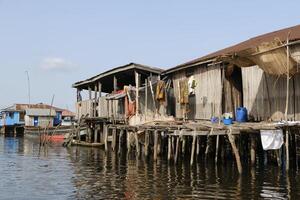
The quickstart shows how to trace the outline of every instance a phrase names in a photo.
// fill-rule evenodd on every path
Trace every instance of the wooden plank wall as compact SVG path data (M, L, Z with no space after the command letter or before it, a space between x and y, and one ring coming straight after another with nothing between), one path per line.
M244 106L248 109L249 115L253 116L255 120L259 121L268 119L276 121L282 120L284 119L286 100L286 78L267 74L261 69L257 66L251 66L253 67L242 68L243 88ZM296 74L293 78L290 79L289 95L289 99L288 120L300 120L300 75Z
M211 119L212 116L216 116L219 117L221 112L222 87L221 74L221 70L219 64L214 66L202 66L196 67L193 74L196 81L197 85L195 89L195 101L196 105L190 105L190 108L196 109L193 119ZM173 79L174 95L176 99L176 118L182 118L182 115L180 107L179 98L178 100L179 94L179 81L186 78L186 74L183 70L183 72L178 72L174 73Z

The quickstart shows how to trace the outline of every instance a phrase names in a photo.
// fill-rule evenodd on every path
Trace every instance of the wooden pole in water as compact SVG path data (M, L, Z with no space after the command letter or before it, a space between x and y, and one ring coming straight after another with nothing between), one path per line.
M113 128L112 133L112 150L115 151L116 145L116 130L117 132L116 128Z
M158 138L158 132L156 129L154 132L154 156L153 154L154 158L154 161L157 161L157 152Z
M168 161L172 160L171 159L172 150L171 143L171 136L168 136Z
M131 150L130 137L130 133L127 129L126 131L127 139L127 154L129 154Z
M176 143L176 147L175 152L176 150L175 155L175 163L177 163L179 151L180 145L180 137L177 137Z
M108 128L106 124L104 122L103 127L104 137L105 151L108 152Z
M286 139L285 143L287 144L285 144L286 150L286 170L289 170L289 131L287 127L286 132Z
M135 132L134 134L135 138L136 151L138 158L140 154L140 149L138 137L138 132Z
M98 127L95 126L94 131L94 143L97 143L98 141Z
M255 165L255 161L256 159L255 160L256 151L255 153L256 145L256 140L254 136L255 135L250 135L251 142L250 140L251 144L250 156L251 158L251 165Z
M119 156L121 153L122 146L123 136L124 131L122 128L120 131L119 141L118 152Z
M219 162L218 161L218 157L219 145L219 135L217 135L216 138L216 146L215 159L215 163Z
M149 144L149 131L147 130L145 130L145 156L147 157L148 156Z
M196 141L196 135L194 132L193 138L192 147L191 154L190 165L193 165L194 161L194 156Z
M236 148L235 138L232 134L232 130L231 128L229 132L227 132L227 135L230 143L235 156L236 161L237 165L238 171L241 175L242 172L242 167L240 159L240 157L237 147Z
M200 153L200 136L197 136L196 146L197 144L196 153L197 158L198 157Z
M184 156L185 152L186 140L185 136L182 136L182 153Z

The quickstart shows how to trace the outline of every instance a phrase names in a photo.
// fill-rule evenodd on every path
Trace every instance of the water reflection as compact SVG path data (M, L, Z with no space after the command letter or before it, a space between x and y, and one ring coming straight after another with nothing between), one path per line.
M0 194L1 199L124 199L240 199L298 199L300 195L300 188L298 184L300 177L297 171L292 170L287 174L276 166L267 166L245 167L242 176L238 175L235 164L229 161L225 162L219 159L217 167L213 161L200 161L195 165L191 167L188 160L179 159L178 164L167 163L167 159L161 157L155 165L151 159L142 158L138 159L134 156L124 154L118 155L113 152L107 154L101 149L74 147L67 149L58 144L52 144L46 148L39 148L39 140L16 138L6 138L0 137Z

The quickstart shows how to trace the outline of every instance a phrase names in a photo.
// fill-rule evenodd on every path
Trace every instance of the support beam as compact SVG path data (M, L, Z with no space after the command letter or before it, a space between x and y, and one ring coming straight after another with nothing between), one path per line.
M154 151L153 155L154 157L154 161L157 161L157 153L158 139L158 132L156 129L154 132Z
M134 134L135 138L135 142L136 148L137 157L141 156L140 155L140 149L138 136L138 132L135 132Z
M112 130L112 150L115 151L116 147L116 141L117 137L116 139L117 134L116 136L117 132L116 134L117 130L118 129L114 128Z
M147 157L149 153L148 150L149 152L149 144L150 140L149 135L149 131L147 130L145 130L145 150L144 154L145 152L145 157Z
M195 146L196 144L196 136L194 133L193 138L192 146L191 149L192 147L191 152L190 165L193 165L194 161Z
M100 81L98 84L99 99L98 104L98 115L99 117L104 115L101 114L101 104L100 104L102 92L102 85Z
M105 147L105 151L108 152L108 127L104 122L103 126L104 140Z
M145 122L147 119L148 105L148 79L145 79L145 109L144 113L145 117Z
M121 154L122 144L124 131L122 128L120 131L119 140L118 152L119 156Z
M256 153L255 149L256 151L256 139L254 135L250 135L251 143L250 158L251 156L251 165L255 165L256 158L255 157Z
M284 139L286 139L285 143L286 151L286 169L288 172L289 168L289 131L290 130L286 129L286 138Z
M113 78L113 87L115 93L117 90L117 79L115 75Z
M98 141L98 127L95 127L94 130L94 143L97 143Z
M136 70L135 72L135 76L136 92L136 115L140 114L139 113L139 94L140 78L141 76L140 75Z
M232 129L230 129L230 131L228 133L228 138L232 148L233 152L234 153L237 165L238 171L241 175L242 172L242 167L239 153L237 147L236 148L235 138L232 134Z
M96 107L97 103L97 100L98 86L99 85L95 84L94 89L94 94L93 109L93 116L96 117L97 109L97 105Z
M176 150L175 155L175 165L177 163L179 151L180 145L180 137L177 137L176 142L176 147L175 152Z
M172 157L172 146L170 145L172 145L171 141L172 143L171 139L172 140L171 136L168 136L168 161L170 161Z
M215 159L215 163L219 162L218 161L218 157L219 147L219 135L217 135L216 138L216 146Z

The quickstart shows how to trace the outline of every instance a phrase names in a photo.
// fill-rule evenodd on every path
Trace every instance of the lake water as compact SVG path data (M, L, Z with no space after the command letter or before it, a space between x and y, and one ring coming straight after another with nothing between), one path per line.
M0 199L100 199L218 199L300 199L300 174L293 168L288 174L274 165L250 167L244 169L242 176L238 175L234 162L221 163L216 167L213 162L199 162L191 168L188 161L182 161L176 165L170 164L164 159L159 160L156 164L144 158L137 159L133 156L128 159L126 155L118 156L112 152L106 155L104 150L80 147L63 148L61 144L53 144L45 148L40 149L38 140L22 138L8 138L0 137Z

